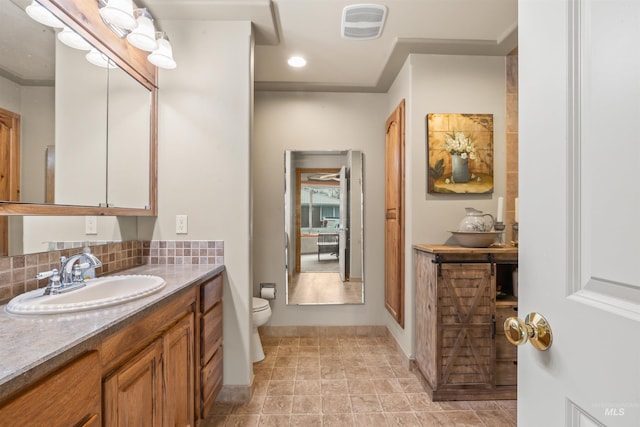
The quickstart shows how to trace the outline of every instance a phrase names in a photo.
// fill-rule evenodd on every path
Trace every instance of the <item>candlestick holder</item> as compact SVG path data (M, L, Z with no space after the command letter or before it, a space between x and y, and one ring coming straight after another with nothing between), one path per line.
M501 247L505 246L504 239L504 233L503 233L506 227L506 225L502 222L498 222L494 223L494 230L500 232L497 236L497 239L493 246L497 246Z
M518 222L514 222L512 226L512 239L511 243L515 246L517 247L518 245L518 230L519 226Z

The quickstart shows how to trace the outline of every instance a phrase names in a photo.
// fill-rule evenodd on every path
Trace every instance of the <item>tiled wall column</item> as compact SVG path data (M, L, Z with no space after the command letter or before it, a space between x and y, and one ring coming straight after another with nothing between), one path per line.
M506 241L512 241L512 225L515 220L515 198L518 197L518 87L518 55L517 48L506 57L506 150L507 154L506 163Z

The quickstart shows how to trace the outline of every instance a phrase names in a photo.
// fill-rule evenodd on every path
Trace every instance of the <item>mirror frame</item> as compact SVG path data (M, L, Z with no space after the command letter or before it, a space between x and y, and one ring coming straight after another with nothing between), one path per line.
M76 216L90 215L94 216L157 216L157 69L146 60L146 52L133 48L123 39L118 38L101 20L98 10L98 1L76 0L37 0L55 15L66 25L83 37L91 44L106 55L123 70L149 90L151 95L150 126L149 209L94 206L82 206L47 204L12 202L0 202L0 215L47 215Z

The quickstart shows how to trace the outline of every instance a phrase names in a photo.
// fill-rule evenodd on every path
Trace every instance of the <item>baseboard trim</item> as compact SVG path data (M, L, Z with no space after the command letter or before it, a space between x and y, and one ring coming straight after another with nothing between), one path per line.
M386 336L388 333L386 326L382 325L377 326L364 325L362 326L264 326L259 328L260 336L285 337L293 336L298 337L344 336L354 335L359 336Z

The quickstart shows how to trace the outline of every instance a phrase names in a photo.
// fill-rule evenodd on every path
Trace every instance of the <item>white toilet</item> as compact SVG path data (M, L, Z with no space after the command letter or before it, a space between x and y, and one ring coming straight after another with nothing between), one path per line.
M257 327L263 326L270 318L272 313L268 300L261 298L253 297L252 306L252 335L251 350L252 362L257 362L263 360L265 357Z

